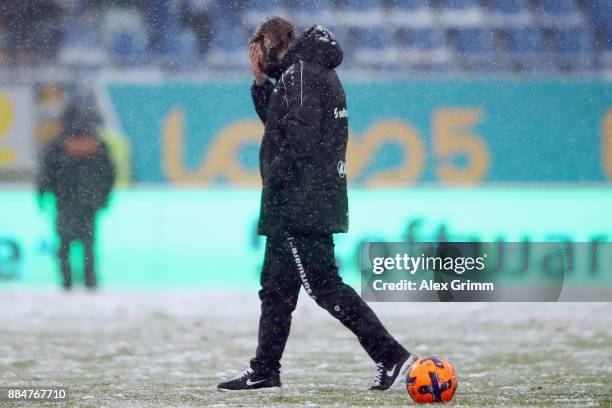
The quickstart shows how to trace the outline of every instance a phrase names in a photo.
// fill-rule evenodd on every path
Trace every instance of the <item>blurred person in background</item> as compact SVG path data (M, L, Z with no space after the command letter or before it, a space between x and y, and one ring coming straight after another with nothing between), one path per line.
M313 26L298 38L291 23L279 17L271 17L258 27L250 41L250 59L255 81L251 89L256 112L265 125L260 151L260 167L263 185L258 233L267 237L260 289L261 309L257 349L248 369L235 379L217 384L220 390L247 390L280 386L280 363L289 334L293 312L296 306L301 286L323 308L355 334L361 345L376 364L376 377L371 390L387 390L404 377L415 357L392 337L368 305L339 275L335 259L333 234L348 232L348 204L345 159L348 137L348 113L344 90L335 70L342 62L342 50L330 32L321 26ZM275 85L268 78L276 80Z
M44 155L39 174L38 187L39 200L42 209L42 197L47 192L52 193L55 197L57 215L56 226L60 241L58 255L64 290L69 290L72 286L72 272L69 256L72 241L81 241L84 251L85 286L92 290L97 286L94 249L96 212L106 205L115 180L115 169L106 144L98 137L98 129L101 123L98 113L93 104L86 101L74 100L67 108L62 118L63 131L59 137L49 145Z

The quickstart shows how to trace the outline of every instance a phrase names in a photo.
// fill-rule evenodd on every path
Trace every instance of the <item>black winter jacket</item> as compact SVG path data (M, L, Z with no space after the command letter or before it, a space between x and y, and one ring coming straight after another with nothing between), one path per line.
M106 203L115 180L115 169L105 143L96 136L76 137L68 137L62 136L50 144L45 153L40 170L38 181L38 193L52 192L55 196L58 212L69 212L78 217L79 214L92 214Z
M342 61L342 50L327 29L315 25L305 32L283 57L280 67L282 73L274 85L269 81L260 87L253 84L251 91L256 111L266 126L260 150L260 169L263 185L258 233L265 236L304 234L330 234L348 231L348 205L345 160L348 135L348 114L344 90L334 70Z

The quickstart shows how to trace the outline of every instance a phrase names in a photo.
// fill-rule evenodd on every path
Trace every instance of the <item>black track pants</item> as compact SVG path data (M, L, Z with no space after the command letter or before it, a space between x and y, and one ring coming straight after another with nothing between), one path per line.
M57 253L63 280L63 286L68 289L72 284L72 270L69 257L71 241L81 241L84 251L84 259L85 285L88 287L96 287L95 260L94 246L95 230L95 213L90 211L63 211L58 209L57 222L57 231L60 238L60 247Z
M340 277L335 263L333 237L329 236L267 237L264 263L261 275L261 289L259 293L261 301L261 309L256 356L251 361L251 366L255 371L272 372L280 370L280 362L290 330L292 313L295 309L301 285L316 302L356 335L360 343L371 358L376 362L387 362L400 357L406 350L390 335L370 308L352 288L344 283Z

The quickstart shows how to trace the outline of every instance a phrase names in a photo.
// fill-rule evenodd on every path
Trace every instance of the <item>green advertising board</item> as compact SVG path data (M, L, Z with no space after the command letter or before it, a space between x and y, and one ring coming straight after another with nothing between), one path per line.
M265 240L255 234L259 205L259 192L255 190L136 189L115 191L108 208L99 214L97 250L100 280L103 287L130 288L212 287L257 288ZM612 189L460 189L352 190L350 194L350 233L336 236L337 257L342 275L352 285L359 286L359 250L361 242L402 241L436 241L443 237L452 241L532 241L574 242L609 241L612 237ZM59 274L54 255L58 243L53 230L52 211L39 212L33 190L10 190L0 192L0 285L52 286L59 283ZM585 274L580 267L577 277L590 284L612 286L611 270ZM610 270L611 259L599 262Z

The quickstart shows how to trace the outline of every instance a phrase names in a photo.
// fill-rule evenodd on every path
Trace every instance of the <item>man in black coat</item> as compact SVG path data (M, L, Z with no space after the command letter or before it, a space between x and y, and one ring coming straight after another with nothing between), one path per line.
M72 284L72 273L69 260L70 244L74 241L82 241L85 257L85 284L87 288L94 289L96 284L94 249L95 223L96 212L106 204L115 179L115 170L106 145L98 136L99 117L93 105L82 101L71 103L62 117L63 131L60 137L50 144L45 153L40 171L38 183L39 198L50 191L55 197L57 214L56 226L60 241L58 256L65 289L70 289Z
M260 168L263 184L259 225L259 233L267 237L260 292L261 308L257 350L248 370L235 379L219 384L218 389L241 390L280 386L280 362L290 330L291 314L295 308L301 286L322 307L354 333L377 367L373 390L386 390L402 378L415 358L388 333L374 313L352 288L342 281L335 263L333 234L346 232L348 228L348 207L345 158L348 134L348 113L344 91L334 69L342 62L342 51L331 33L322 27L314 26L297 39L291 24L276 16L264 21L251 38L250 55L255 81L251 90L256 112L266 125L260 151ZM274 85L267 77L277 80Z

